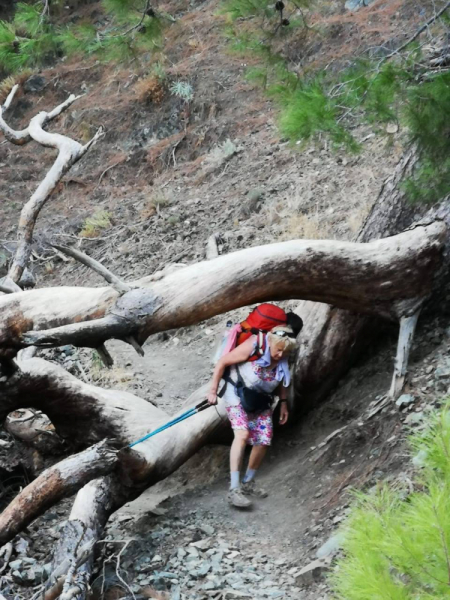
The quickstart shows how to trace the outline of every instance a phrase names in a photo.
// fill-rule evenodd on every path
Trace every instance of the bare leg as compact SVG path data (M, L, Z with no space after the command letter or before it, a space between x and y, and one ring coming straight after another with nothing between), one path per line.
M231 447L230 456L230 468L231 472L240 471L241 469L244 453L247 442L250 433L246 430L234 430L234 439Z
M260 466L266 454L268 446L259 445L255 445L252 449L249 460L248 468L252 470L257 470Z

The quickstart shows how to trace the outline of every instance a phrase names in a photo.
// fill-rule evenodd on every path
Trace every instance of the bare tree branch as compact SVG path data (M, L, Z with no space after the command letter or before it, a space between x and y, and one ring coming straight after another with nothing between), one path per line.
M46 132L43 128L44 124L62 111L62 105L50 113L41 112L31 120L28 130L30 137L43 146L57 149L59 153L55 162L28 202L24 206L21 213L18 230L18 245L15 256L8 275L14 282L18 282L27 264L30 255L35 223L40 211L64 175L75 163L79 161L102 134L102 130L98 131L90 142L83 146L70 138L59 134Z
M93 270L100 275L120 294L130 291L132 287L124 282L100 263L82 252L73 248L52 244L52 247L73 258L82 264Z
M23 130L16 131L9 127L3 118L3 114L10 106L19 86L16 84L11 91L2 107L0 104L0 131L2 131L6 139L12 143L18 145L24 145L30 142L32 138L29 132L29 127ZM46 117L42 124L43 127L44 125L58 116L82 96L70 95L68 99L50 112L46 113Z

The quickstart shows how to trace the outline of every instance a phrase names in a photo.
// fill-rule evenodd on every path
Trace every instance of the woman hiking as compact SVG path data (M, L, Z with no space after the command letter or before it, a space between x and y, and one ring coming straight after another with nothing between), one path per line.
M280 411L280 424L284 425L288 418L287 398L290 375L287 357L297 346L295 338L303 324L298 316L291 313L285 318L293 323L294 328L286 324L273 327L264 337L263 349L261 346L261 335L250 333L249 337L235 348L221 357L216 364L207 398L210 404L216 404L220 382L223 377L226 382L220 393L224 400L227 412L234 434L234 440L231 447L230 456L231 483L228 498L229 503L238 508L251 508L252 502L247 496L266 497L267 493L255 485L256 474L271 442L273 429L272 418L275 395L279 396L281 404ZM252 445L248 468L241 484L240 473L246 444ZM261 399L266 401L265 409L253 412L243 407L249 403L246 393L250 398L250 406ZM270 306L266 304L257 308Z

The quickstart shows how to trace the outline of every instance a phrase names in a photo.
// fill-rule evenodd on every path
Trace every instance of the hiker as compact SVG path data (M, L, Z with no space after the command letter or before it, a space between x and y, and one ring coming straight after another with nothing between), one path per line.
M279 424L284 425L288 418L287 396L290 377L287 355L296 348L296 336L303 324L300 318L292 314L291 319L284 318L287 324L275 326L265 334L263 349L260 345L261 337L251 329L247 339L225 354L217 361L207 399L210 404L216 404L220 381L224 377L225 385L218 394L223 397L234 435L230 453L231 482L228 500L233 506L240 508L250 508L253 502L247 496L266 497L267 493L255 485L256 474L271 442L273 426L272 419L274 396L278 395L281 403ZM246 444L252 445L248 468L240 485L240 473ZM250 397L250 403L261 401L263 409L252 412L242 406L248 402ZM274 306L266 304L257 308L264 308ZM295 328L287 325L289 319Z

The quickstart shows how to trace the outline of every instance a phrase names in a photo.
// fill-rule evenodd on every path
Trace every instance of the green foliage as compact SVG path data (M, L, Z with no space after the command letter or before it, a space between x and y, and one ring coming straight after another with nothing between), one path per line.
M98 210L93 216L86 219L80 232L80 237L93 238L99 236L102 230L109 228L111 226L110 213L104 210Z
M19 3L17 5L13 23L15 30L31 37L36 36L40 31L42 24L41 12L39 10L37 5Z
M58 41L50 25L42 18L37 5L18 3L13 23L0 22L0 68L8 73L13 73L27 67L31 67L41 64L53 56L58 51Z
M134 7L142 13L146 5L142 1L134 3L132 0L103 0L103 6L106 12L112 15L119 21L127 21L129 18L131 12L134 12Z
M411 138L418 146L422 154L422 159L420 167L413 177L406 182L406 189L412 199L416 201L435 202L450 193L450 73L446 72L410 87L407 92L403 115L404 120L409 129Z
M300 7L310 4L311 0L285 2L284 17L289 9L300 10L301 19L296 18L293 12L289 17L289 26L281 27L279 21L280 13L275 10L273 2L250 0L223 0L223 11L229 15L231 22L226 31L232 51L252 57L255 63L247 71L246 78L266 91L279 105L279 124L282 134L293 142L309 141L324 135L330 138L333 144L353 152L360 149L350 131L358 121L365 120L376 128L392 122L405 126L409 142L417 144L420 155L419 165L414 174L403 185L411 201L435 202L450 194L450 72L443 72L430 76L421 56L421 48L418 43L409 45L407 54L387 60L356 60L352 66L338 73L326 71L297 74L283 58L287 54L280 43L280 36L283 31L289 44L289 30L300 25L306 26ZM310 32L311 28L302 30Z
M222 12L226 13L234 20L251 16L259 16L264 15L269 17L274 15L275 13L273 8L274 2L270 0L226 0L223 5Z
M190 83L182 81L177 81L172 84L170 88L171 94L178 97L186 102L188 102L192 100L194 96L192 85Z
M377 122L387 122L397 119L397 104L409 76L408 72L391 62L386 62L379 70L374 70L373 64L368 61L358 61L352 68L344 72L340 77L343 84L343 94L339 96L339 102L350 108L355 108L363 104L367 120Z
M155 77L161 82L165 81L167 78L167 72L162 62L159 61L152 65L150 72L151 76Z
M59 37L59 41L65 54L69 55L80 54L84 54L89 55L99 51L101 47L101 42L98 40L96 28L91 24L86 23L66 28L60 31Z
M326 93L321 80L317 79L309 83L298 86L295 90L291 91L287 87L279 86L276 90L272 88L272 93L278 96L282 108L279 119L280 129L283 135L292 140L309 140L321 133L327 133L335 146L346 145L349 150L356 151L359 147L351 135L338 121L338 110L335 104Z
M62 54L94 55L96 58L107 61L121 61L134 58L159 46L161 42L163 26L163 19L151 10L145 13L147 3L143 0L103 0L102 4L109 21L106 26L98 28L91 23L77 24L66 27L60 27L52 24L48 18L42 16L42 7L40 3L18 3L12 24L0 21L0 69L8 73L14 73L24 68L38 66Z
M344 529L344 557L338 563L331 578L336 600L439 600L449 596L450 550L450 512L447 507L450 490L450 412L448 403L443 410L430 418L425 430L412 436L411 445L414 451L421 454L423 466L417 477L417 490L407 495L403 490L382 486L372 493L356 495L356 504Z

